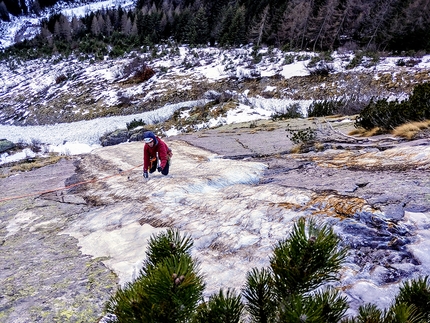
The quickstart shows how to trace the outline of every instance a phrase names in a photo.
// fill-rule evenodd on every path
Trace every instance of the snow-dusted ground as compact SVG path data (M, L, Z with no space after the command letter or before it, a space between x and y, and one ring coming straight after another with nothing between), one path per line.
M129 0L106 0L102 1L81 3L80 1L75 1L72 5L59 2L52 8L43 12L38 16L33 15L29 16L16 17L9 14L10 22L1 21L0 28L0 49L6 48L19 41L33 38L40 30L42 20L48 18L51 14L60 12L71 19L73 16L82 17L91 12L103 9L118 8L120 5L124 10L134 5L134 2Z
M61 124L22 127L4 124L0 126L0 139L7 139L14 142L28 142L37 141L47 145L46 150L70 154L77 154L81 152L87 152L94 148L99 147L99 139L102 135L120 128L125 128L125 124L135 119L141 119L147 124L169 119L176 110L185 107L192 107L203 103L203 99L198 101L183 102L178 104L168 104L156 110L132 115L100 118L92 120ZM0 101L6 97L10 91L26 92L28 96L37 94L41 88L52 86L55 82L55 76L63 72L64 68L71 64L76 64L82 71L82 79L97 79L102 80L106 83L112 82L113 75L118 67L110 61L102 62L96 66L74 61L66 63L60 63L41 69L35 61L13 70L5 64L0 64ZM234 57L239 57L241 53L249 55L252 48L245 48L227 52L214 48L201 49L200 56L210 55L211 59L206 63L189 70L182 70L183 59L192 51L187 47L181 47L179 57L171 58L167 57L155 60L151 63L158 67L165 65L170 66L169 73L192 78L213 81L232 76L232 71L225 68L229 64L241 64L240 60L235 61ZM288 106L295 103L300 105L303 115L306 116L307 110L312 100L268 99L248 96L247 89L239 97L243 96L244 100L236 109L228 111L226 115L206 121L194 126L195 130L214 127L226 124L264 119L269 119L274 113L282 111ZM306 68L307 61L296 61L292 64L284 65L281 58L283 54L278 51L276 63L267 58L252 69L262 75L271 76L279 74L286 79L296 76L306 75L310 72ZM395 74L397 61L403 57L386 57L373 70ZM111 99L117 97L116 89L106 89L99 97L104 97L106 107L114 104ZM149 100L154 93L140 85L133 89L129 89L131 96L148 91L144 100ZM430 55L423 57L420 63L413 68L417 71L430 69ZM337 71L342 72L345 67L343 56L334 54L335 59L333 65ZM11 156L4 154L0 156L0 164L22 158L22 152L20 156ZM242 67L232 69L237 77L249 74L252 70ZM164 136L176 135L180 130L173 128L165 130ZM162 77L155 76L150 82L163 84L166 80ZM187 111L182 111L182 118L188 118ZM354 74L354 69L349 72ZM47 66L45 61L42 65Z
M294 222L299 216L309 216L315 208L308 209L307 205L315 195L313 191L295 188L293 182L290 187L273 184L257 185L268 165L258 162L224 159L213 153L174 140L170 144L174 152L173 164L169 175L165 177L157 173L151 175L147 182L142 177L140 168L133 172L127 177L120 177L107 181L102 191L92 187L87 193L109 202L107 207L94 209L63 232L76 237L84 253L97 257L109 257L104 263L117 273L121 283L132 281L141 267L142 249L146 246L145 239L164 228L153 228L147 224L141 226L136 223L137 218L144 223L156 222L171 225L184 233L190 234L194 240L193 256L200 262L207 286L205 292L206 298L222 288L235 288L238 292L244 285L246 274L252 267L265 267L269 265L269 257L276 242L288 236ZM362 268L349 259L341 271L341 286L351 305L350 314L354 314L359 305L370 302L384 309L390 305L399 288L399 283L383 283L391 269L382 264L382 258ZM426 229L430 223L430 213L405 212L405 218L396 225L400 228L406 228L413 234L412 241L406 248L421 264L415 265L394 261L394 267L410 278L430 274L430 258L428 236ZM137 142L93 150L93 154L109 162L113 168L130 169L141 162L142 144ZM319 220L329 221L335 231L343 238L354 243L354 239L363 239L362 235L348 231L352 223L329 215L319 214ZM413 149L400 149L397 157L394 150L366 157L380 160L402 157L406 161L417 157ZM425 148L420 151L420 160L430 159L430 148ZM107 176L93 164L88 169L100 177ZM400 253L381 250L385 258L396 258ZM371 209L367 206L354 205L359 215ZM382 212L374 211L374 218L383 221L387 218ZM303 208L284 208L277 205L282 203L300 206Z

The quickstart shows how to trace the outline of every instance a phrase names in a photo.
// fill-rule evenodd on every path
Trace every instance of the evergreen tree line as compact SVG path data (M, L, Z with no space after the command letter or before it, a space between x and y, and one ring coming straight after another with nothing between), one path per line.
M43 9L49 8L55 5L59 1L55 0L35 0L31 1L19 0L2 0L0 3L0 20L6 21L10 21L10 15L17 16L32 14L36 14L37 15L41 13Z
M194 46L205 45L236 46L253 42L257 47L263 45L272 46L288 50L302 50L325 51L334 50L342 46L352 49L361 49L392 52L430 50L430 4L428 0L267 0L260 1L246 0L229 1L225 0L214 1L209 0L138 0L133 10L115 9L104 9L97 12L92 12L82 18L73 17L71 20L59 13L42 22L40 34L32 40L17 44L8 53L34 48L38 55L43 54L78 52L117 56L131 49L136 49L143 46L156 44L168 39ZM22 0L4 0L0 4L0 18L8 17L7 12L24 14L29 11ZM38 8L42 0L38 0Z

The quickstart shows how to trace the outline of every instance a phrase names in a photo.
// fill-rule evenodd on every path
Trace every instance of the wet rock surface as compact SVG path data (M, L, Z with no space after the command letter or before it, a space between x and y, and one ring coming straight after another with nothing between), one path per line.
M404 211L419 212L430 212L430 185L428 152L430 151L430 139L426 138L413 141L405 141L400 138L375 141L371 141L359 137L354 144L325 138L323 151L311 151L307 153L291 153L294 144L287 138L287 127L292 122L261 121L257 128L250 128L249 124L232 125L216 130L209 130L198 133L182 135L181 139L195 145L222 155L226 158L251 158L269 165L259 184L274 183L286 186L312 190L321 194L332 192L344 196L363 198L373 209L382 211L387 217L398 220L403 216ZM343 133L353 129L352 122L342 124L334 122ZM302 120L303 128L312 123L308 120Z
M102 308L109 294L116 288L117 278L100 260L82 254L75 238L60 232L78 217L85 216L89 209L84 200L64 191L41 194L45 190L64 186L66 179L73 175L75 168L71 160L67 161L63 159L60 163L15 176L1 179L2 196L18 196L22 198L0 202L0 233L1 237L0 280L0 322L91 322L101 315Z
M3 199L0 203L1 258L0 263L0 322L95 322L103 313L103 305L125 276L133 276L144 257L143 235L139 228L173 226L185 231L196 233L197 254L203 263L213 258L222 259L230 276L239 259L251 266L265 264L273 242L285 236L294 218L301 216L317 216L331 224L351 249L340 284L348 287L358 280L369 280L380 285L395 284L423 271L423 265L408 246L419 241L413 222L405 220L405 213L430 211L429 139L408 142L391 140L387 142L342 143L326 140L327 150L292 154L293 143L286 138L285 123L262 121L250 128L248 123L166 138L174 154L171 176L165 177L155 175L145 183L141 177L142 142L135 142L101 148L88 155L77 156L37 170L0 179ZM218 174L226 169L242 169L248 164L258 170L259 182L247 184L223 183L213 200L207 200L201 191L202 181L210 189L220 181L226 181ZM103 245L115 229L131 241L110 244L111 251ZM219 216L229 207L238 211L223 222L230 230L219 230ZM116 260L115 249L120 253L128 247L135 252L133 261ZM224 283L228 286L230 277L223 276L223 281L208 282L208 288L214 290ZM352 305L358 306L363 300L351 290L348 295ZM212 153L220 154L218 168L213 168ZM80 182L86 183L61 190L51 190ZM100 251L98 255L88 246L95 243ZM346 130L347 124L338 124L340 129ZM257 215L264 210L263 220ZM20 197L9 200L4 197Z
M253 161L257 160L269 165L258 185L274 185L312 192L311 198L307 203L300 205L285 203L278 204L289 210L299 210L318 217L329 217L327 220L342 237L343 243L351 249L347 265L354 270L354 279L367 279L374 276L379 284L388 284L411 278L418 273L421 263L407 246L419 240L414 227L403 223L405 212L417 212L428 213L430 209L430 181L429 162L430 142L428 138L406 142L400 139L388 138L357 141L353 144L325 138L324 147L330 147L326 150L292 154L284 152L291 150L293 144L284 138L285 126L266 121L266 126L271 123L271 131L260 131L243 126L239 131L225 129L215 135L213 129L204 133L186 135L184 140L194 145L222 154L227 158L238 158L233 152L244 158L251 156ZM349 294L351 304L359 306L363 300ZM346 273L342 283L343 287L351 281ZM347 131L348 126L343 126L342 131ZM237 150L238 142L242 143Z

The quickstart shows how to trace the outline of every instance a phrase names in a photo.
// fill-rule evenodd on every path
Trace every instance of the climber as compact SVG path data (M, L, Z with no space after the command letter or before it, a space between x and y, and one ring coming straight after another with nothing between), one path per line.
M171 156L172 158L172 150L168 147L166 143L156 136L150 131L145 131L143 138L144 143L143 158L143 174L144 178L148 178L148 172L153 173L156 169L164 175L168 175L169 171L170 161Z

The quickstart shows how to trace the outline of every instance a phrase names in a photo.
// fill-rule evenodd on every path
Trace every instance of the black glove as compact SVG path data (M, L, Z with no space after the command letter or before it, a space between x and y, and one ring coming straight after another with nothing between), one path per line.
M160 172L164 169L163 168L159 166L157 169L159 173Z
M148 178L148 172L143 172L143 176L144 178Z

